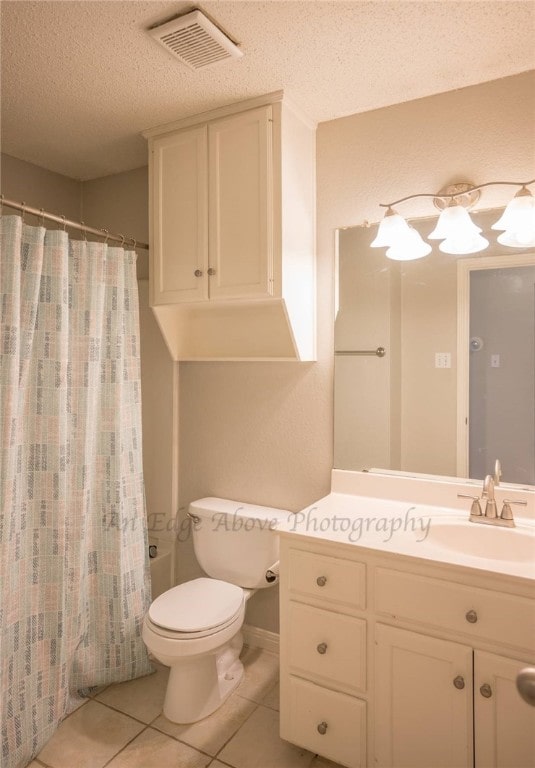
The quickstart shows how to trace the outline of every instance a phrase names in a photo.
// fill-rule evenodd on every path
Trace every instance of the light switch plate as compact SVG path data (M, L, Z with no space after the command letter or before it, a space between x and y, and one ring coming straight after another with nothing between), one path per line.
M436 352L435 355L435 368L451 368L451 353L443 352Z

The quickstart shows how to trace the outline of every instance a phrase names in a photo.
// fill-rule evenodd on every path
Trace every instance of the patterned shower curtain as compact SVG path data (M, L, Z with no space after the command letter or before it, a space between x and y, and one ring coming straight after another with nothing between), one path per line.
M66 232L28 226L17 216L2 216L0 234L0 271L2 302L0 308L0 712L2 768L24 767L46 742L69 709L77 690L146 675L151 669L141 637L142 620L148 606L150 592L142 469L139 334L135 253L93 242L70 241Z

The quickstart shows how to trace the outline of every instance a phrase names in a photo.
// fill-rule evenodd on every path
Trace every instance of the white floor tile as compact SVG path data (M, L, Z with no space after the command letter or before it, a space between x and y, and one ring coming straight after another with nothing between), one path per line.
M279 714L275 711L260 705L217 757L235 768L309 768L313 754L281 740L279 736Z
M95 700L108 705L122 712L138 719L147 724L160 714L163 705L169 672L169 668L159 664L154 664L156 670L153 674L133 680L111 685L96 696Z
M205 768L211 760L210 756L204 755L188 746L149 727L135 739L108 764L107 768Z
M254 648L246 648L242 654L241 659L244 665L244 678L236 690L239 695L261 704L263 698L272 690L278 681L279 677L279 660L277 656L262 649Z
M123 747L145 727L134 720L95 701L91 700L62 722L55 733L37 757L52 768L101 768Z
M215 755L240 727L254 710L257 705L253 702L233 694L214 714L194 724L182 725L173 723L162 715L150 725L184 742L211 755Z

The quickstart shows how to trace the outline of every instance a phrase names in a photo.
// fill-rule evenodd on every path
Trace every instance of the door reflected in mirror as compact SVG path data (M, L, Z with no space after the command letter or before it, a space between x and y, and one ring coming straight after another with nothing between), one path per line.
M489 227L496 214L495 210L471 214L492 245L482 253L459 257L443 254L435 247L429 256L415 261L395 262L369 246L377 228L354 227L338 231L338 304L335 325L335 468L359 470L372 469L479 479L493 472L496 458L501 460L504 482L535 485L535 253L501 247ZM434 218L410 222L425 237L434 226ZM383 358L374 352L382 346L386 350Z

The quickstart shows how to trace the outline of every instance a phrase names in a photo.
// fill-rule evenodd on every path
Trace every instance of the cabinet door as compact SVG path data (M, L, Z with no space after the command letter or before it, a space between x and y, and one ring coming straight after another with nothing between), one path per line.
M160 304L195 301L208 299L206 268L208 252L207 231L208 186L207 173L207 126L200 126L171 135L155 139L152 148L152 238L153 254L151 252L152 304Z
M272 183L273 179L271 105L216 121L209 125L209 260L210 273L209 292L211 298L240 298L268 296L272 293L273 207Z
M516 675L523 667L528 666L528 662L519 661L483 652L476 651L474 656L475 738L475 754L476 768L535 768L535 708L528 705L520 696L516 688Z
M375 748L376 765L394 768L467 768L473 764L472 741L472 650L466 646L383 625L377 625L375 640Z

